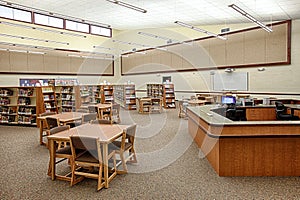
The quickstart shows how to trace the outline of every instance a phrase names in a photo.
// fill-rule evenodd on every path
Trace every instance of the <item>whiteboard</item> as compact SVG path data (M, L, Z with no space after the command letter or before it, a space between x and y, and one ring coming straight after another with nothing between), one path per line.
M232 90L243 91L247 91L248 89L248 72L233 72L231 73L217 73L212 76L213 78L213 90L215 91Z

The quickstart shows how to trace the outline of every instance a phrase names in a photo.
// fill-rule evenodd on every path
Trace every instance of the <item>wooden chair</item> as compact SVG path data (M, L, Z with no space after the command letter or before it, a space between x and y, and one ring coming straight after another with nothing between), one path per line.
M49 130L55 127L58 127L59 125L59 120L56 118L50 117L46 117L47 127L48 132Z
M112 119L112 105L111 103L107 103L111 106L107 108L100 108L99 106L98 111L98 115L99 117L97 118L102 119L106 119L111 121L111 123L113 122Z
M94 119L96 120L91 120L90 123L93 124L111 124L111 121L106 119Z
M47 133L46 132L48 129L47 121L45 120L44 119L42 124L41 124L43 127L42 126L43 132L40 133L40 143L41 145L45 145L47 143L43 142L43 137L47 136ZM54 115L57 113L55 112L46 112L39 114L39 117L43 117L47 116Z
M129 162L135 163L137 162L136 153L134 148L134 144L136 131L136 124L134 124L125 129L124 128L124 132L122 136L121 141L117 140L112 142L109 146L109 149L115 151L115 153L120 155L121 163L122 163L123 171L119 170L118 173L127 173L128 170L127 167L126 163ZM128 153L128 155L125 159L125 153Z
M72 155L71 148L69 145L65 145L63 148L59 143L56 148L55 161L55 166L60 163L68 159L68 160L71 166L72 163ZM69 130L71 126L65 125L64 126L60 126L50 129L49 134L50 135L58 133L62 131ZM71 172L68 173L64 175L55 174L57 175L55 175L57 179L61 180L65 180L70 181L71 179L70 174L71 176ZM52 172L51 166L49 161L48 173L49 177L51 174L51 170ZM56 158L59 158L57 161Z
M91 121L92 120L96 120L97 116L97 113L89 113L82 116L82 123L87 123Z
M98 113L98 110L96 106L90 105L88 107L89 112L92 113Z
M104 187L105 183L102 178L103 166L102 149L98 138L87 137L81 136L70 136L70 140L72 156L73 161L72 162L72 169L71 186L79 182L76 176L80 176L89 178L98 179L97 191ZM113 163L114 175L115 177L116 171L116 165L115 152L113 151L108 155L108 159L113 159ZM83 171L76 170L77 167L88 168L88 170L81 170ZM79 151L84 152L79 154L75 153Z

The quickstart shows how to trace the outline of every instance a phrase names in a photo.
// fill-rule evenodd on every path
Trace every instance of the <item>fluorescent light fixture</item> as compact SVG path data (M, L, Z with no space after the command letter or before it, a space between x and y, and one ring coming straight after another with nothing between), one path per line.
M145 36L151 37L154 38L163 40L167 41L168 44L173 43L173 41L180 42L177 40L166 37L157 35L150 33L142 32L138 32L138 34Z
M69 45L69 43L65 42L61 42L57 41L49 40L40 39L28 37L20 36L5 34L0 33L0 36L14 38L22 39L26 40L30 40L42 42L46 42L60 44Z
M25 50L19 50L11 49L8 51L12 52L23 53L27 53L27 51Z
M118 5L134 10L140 12L145 13L148 11L146 10L133 5L120 1L116 0L105 0L107 1L115 4Z
M251 21L255 23L261 27L263 29L268 32L272 32L273 30L271 28L259 21L254 17L239 7L234 4L229 5L227 6L230 7L244 16Z
M32 51L28 51L28 53L41 55L47 54L44 52L40 52Z
M227 38L222 36L218 34L213 33L200 28L194 26L183 22L177 21L173 22L181 26L192 29L193 30L204 33L210 36L213 36L222 40L227 40Z
M160 50L164 51L168 51L168 49L163 47L156 47L154 48Z
M151 47L149 45L139 44L140 43L129 42L117 40L112 40L112 42L116 42L122 44L135 46L146 47Z

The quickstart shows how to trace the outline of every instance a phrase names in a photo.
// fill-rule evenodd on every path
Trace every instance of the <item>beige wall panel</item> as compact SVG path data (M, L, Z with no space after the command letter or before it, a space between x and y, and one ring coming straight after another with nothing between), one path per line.
M153 63L161 63L160 51L154 51L151 57L152 64Z
M245 41L245 55L244 64L256 64L265 63L266 61L266 35L266 31L265 31L262 29L256 29L252 31L248 31L244 33Z
M238 33L230 35L227 36L228 39L226 41L226 65L232 66L233 65L240 65L244 64L244 33L242 32L240 33Z
M58 68L57 72L66 72L64 73L70 72L70 69L71 61L70 57L63 57L59 56L58 59L58 66L57 70Z
M226 64L225 56L226 50L225 45L225 41L219 39L213 38L208 40L210 41L209 48L209 55L211 58L214 65L219 66L225 66Z
M122 60L122 73L126 73L126 72L130 71L131 61L129 57L123 57Z
M178 54L173 53L171 57L171 65L173 69L179 70L183 69L183 61L182 57L177 55Z
M77 72L81 71L83 64L84 66L87 65L92 65L93 60L88 58L81 58L71 57L70 62L70 72L73 73L79 73Z
M44 68L44 55L34 54L28 54L28 71L31 72L42 73Z
M167 66L166 67L171 69L173 68L172 65L172 53L165 51L163 52L161 52L160 55L161 62L160 62L163 66Z
M197 48L199 52L199 56L201 60L199 67L202 68L200 67L205 67L212 66L211 58L209 52L208 47L209 49L210 42L206 40L199 40L201 41L197 42L194 44Z
M78 68L76 74L77 73L80 74L93 73L91 74L96 73L97 69L95 65L96 65L95 63L95 59L85 58L87 59L84 59L80 61L77 62L82 62L80 66L78 67L78 63L77 66ZM72 64L72 58L71 61L71 68L73 67Z
M144 57L143 63L146 64L151 64L152 62L151 57L152 59L152 55L150 53L149 55L150 51L149 50L149 54L148 52Z
M144 62L143 55L139 55L141 56L136 56L136 59L135 57L133 68L135 68L143 65L144 64L143 60Z
M14 72L27 72L28 70L28 54L26 53L24 53L10 52L10 57L11 71Z
M287 43L288 45L286 34L287 36L287 24L283 24L285 25L275 26L273 26L273 32L271 33L266 33L266 59L267 62L286 62L287 60Z
M113 74L113 63L112 62L108 63L105 67L104 72L104 74Z
M10 66L10 55L8 51L0 51L0 72L9 72L11 71Z
M46 55L48 54L44 55L44 72L49 72L49 73L53 72L57 72L58 70L58 56L50 55Z

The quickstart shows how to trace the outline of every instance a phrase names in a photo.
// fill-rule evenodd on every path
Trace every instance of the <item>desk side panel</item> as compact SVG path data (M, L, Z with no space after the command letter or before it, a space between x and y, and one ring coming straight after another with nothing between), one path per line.
M188 110L188 114L189 118L188 125L189 132L194 141L205 156L216 172L219 174L219 146L218 139L216 138L209 137L206 133L208 126L208 124L207 124L197 116Z

